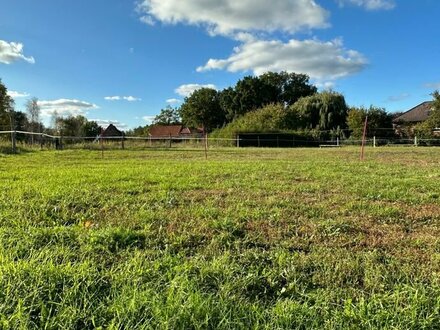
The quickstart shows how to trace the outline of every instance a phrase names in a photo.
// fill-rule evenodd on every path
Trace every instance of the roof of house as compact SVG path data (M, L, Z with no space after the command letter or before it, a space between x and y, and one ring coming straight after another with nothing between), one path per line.
M202 128L192 128L184 127L181 132L181 134L202 134L204 132Z
M397 123L398 122L420 122L425 121L428 117L432 109L432 101L426 101L407 111L400 116L394 119L393 121Z
M155 125L151 127L150 126L149 132L150 136L157 137L174 136L178 136L181 134L183 127L182 125Z
M110 124L101 134L101 136L106 137L123 136L124 134L123 132L118 129L112 124Z

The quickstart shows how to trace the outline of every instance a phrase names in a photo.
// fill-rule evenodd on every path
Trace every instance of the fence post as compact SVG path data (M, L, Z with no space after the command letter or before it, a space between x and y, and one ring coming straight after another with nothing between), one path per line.
M12 150L12 151L15 155L16 151L16 131L14 130L11 134Z
M339 148L340 144L339 137L336 138L337 145Z
M373 146L375 149L376 145L376 138L374 135L373 140Z
M416 135L414 138L414 146L416 146L417 148L418 144L418 140Z
M236 145L238 149L240 146L239 140L239 136L237 133L236 138Z
M122 135L121 142L121 146L124 151L125 147L124 141L125 139L124 140L124 135Z
M205 132L205 142L204 140L205 144L205 159L209 158L208 157L208 134L209 133Z

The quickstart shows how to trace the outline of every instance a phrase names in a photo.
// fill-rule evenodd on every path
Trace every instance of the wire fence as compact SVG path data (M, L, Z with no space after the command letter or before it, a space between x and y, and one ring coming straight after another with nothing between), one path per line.
M272 147L277 148L312 147L324 148L329 147L360 146L363 140L358 139L343 139L339 138L329 139L322 139L306 137L300 137L283 133L251 133L238 134L233 138L222 138L207 136L161 136L157 137L149 136L97 136L93 137L61 136L23 131L0 131L0 152L7 153L15 153L21 150L45 150L54 149L58 150L75 149L88 149L92 150L113 149L144 149L149 148L153 149L172 148L196 148L203 149L221 147L235 147L239 148L250 147ZM375 147L391 145L412 146L440 146L440 138L430 139L411 138L369 137L366 141L366 145Z

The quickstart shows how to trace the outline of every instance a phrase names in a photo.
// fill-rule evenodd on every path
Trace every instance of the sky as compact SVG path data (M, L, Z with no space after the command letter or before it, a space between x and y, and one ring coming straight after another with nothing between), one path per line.
M258 75L268 71L284 71L309 74L312 83L322 90L331 89L343 94L349 106L376 106L385 108L388 112L405 111L424 101L432 99L430 94L440 87L440 43L437 35L440 30L440 1L434 0L157 0L0 0L0 78L15 101L17 110L24 111L26 100L37 96L42 112L42 120L48 126L54 111L63 116L80 114L105 126L111 123L124 130L151 123L152 118L168 105L176 107L197 88L208 87L220 90L233 85L246 75Z

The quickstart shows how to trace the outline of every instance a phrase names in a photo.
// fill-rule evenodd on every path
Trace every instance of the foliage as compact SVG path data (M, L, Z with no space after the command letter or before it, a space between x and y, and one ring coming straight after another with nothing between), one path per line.
M348 109L345 100L344 96L338 93L329 91L318 93L313 95L301 98L291 107L298 113L300 120L300 124L303 128L314 129L318 131L327 131L345 128L346 126L346 118Z
M220 104L226 115L226 119L230 122L239 117L249 112L263 107L266 105L280 103L289 106L295 103L299 98L312 95L317 91L316 87L309 83L309 76L301 74L282 72L268 72L260 76L247 76L239 80L235 86L225 89L220 92Z
M223 125L225 121L225 114L220 106L219 99L219 94L216 90L208 88L203 88L193 92L190 96L186 97L180 109L180 113L183 124L189 127L202 127L208 132Z
M55 118L55 123L57 130L56 134L60 134L64 136L79 137L94 137L98 136L101 132L101 128L96 121L88 121L86 117L79 115L75 116L69 116L64 118L62 117Z
M414 133L421 138L431 138L435 136L434 130L440 128L440 92L435 90L432 94L433 97L432 110L427 120L422 123L416 125L414 129Z
M82 132L83 136L90 137L95 137L102 133L101 132L102 129L96 121L91 121L87 120L85 124L84 124L82 128Z
M179 110L176 108L172 108L171 106L167 106L165 109L161 109L160 114L154 117L153 124L158 125L173 125L178 124L180 123L180 119Z
M150 125L146 125L144 126L139 126L128 131L126 133L127 136L148 136Z
M7 88L2 82L0 78L0 130L10 130L13 125L13 118L11 118L11 115L14 110L14 100L8 95Z
M34 97L33 97L26 102L26 110L28 114L28 117L29 121L32 125L37 124L41 121L40 120L41 109L38 103L38 98Z
M373 136L384 137L393 137L394 135L393 125L392 123L393 115L386 112L385 109L372 106L371 105L368 109L363 107L358 108L354 107L350 109L348 113L347 120L348 127L351 133L350 138L354 139L358 139L362 138L366 116L368 116L367 129L367 135L371 137Z
M35 152L11 156L0 156L0 242L0 328L5 329L418 329L436 329L440 321L440 311L438 307L440 262L439 248L440 192L438 184L440 155L437 150L429 148L391 148L367 148L367 160L363 166L359 165L358 148L325 149L228 149L210 152L208 161L200 151L144 151L114 150L102 159L97 152L76 150Z
M285 122L286 112L282 104L274 104L272 105L268 105L256 111L250 112L238 118L224 127L215 131L211 135L212 138L233 138L237 132L269 132L278 131L284 128Z

